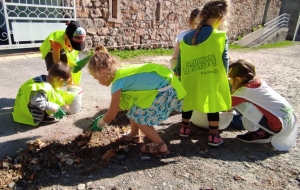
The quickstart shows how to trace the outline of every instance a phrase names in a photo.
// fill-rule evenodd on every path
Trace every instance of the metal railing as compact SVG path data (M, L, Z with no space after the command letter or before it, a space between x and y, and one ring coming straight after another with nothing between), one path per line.
M289 22L290 15L286 13L285 13L270 21L265 24L262 31L262 35L258 37L258 38L254 40L250 43L245 46L247 47L254 46L259 44L263 42L269 37L275 33L280 29L288 26L288 22Z
M16 32L25 36L28 34L34 35L33 32L39 33L45 31L49 26L49 33L52 31L51 26L53 26L53 23L59 23L62 25L68 21L72 20L76 20L76 0L0 0L0 50L5 49L27 48L30 47L39 47L41 43L40 39L34 40L36 39L31 40L21 41L16 40ZM24 23L28 24L28 30L20 31L14 31L14 26L19 26L19 23ZM29 30L31 26L36 26L34 25L38 23L43 23L44 28L37 28L34 30ZM48 22L50 24L48 27Z

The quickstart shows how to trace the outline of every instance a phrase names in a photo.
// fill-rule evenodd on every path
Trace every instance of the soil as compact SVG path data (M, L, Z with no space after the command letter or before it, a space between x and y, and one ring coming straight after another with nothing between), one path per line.
M21 152L15 157L5 159L0 162L0 189L287 189L300 189L300 174L299 139L297 145L288 152L278 152L269 144L248 144L239 141L234 137L247 131L237 130L230 126L220 133L224 140L224 144L219 147L208 147L207 142L208 131L192 125L192 133L189 138L183 138L179 136L180 121L181 113L174 113L160 126L155 127L167 144L171 153L167 158L141 154L139 149L141 145L124 145L118 144L113 140L119 135L129 131L129 122L124 112L120 112L115 120L102 132L88 132L61 142L55 141L43 142L39 140L29 145L28 149ZM244 51L230 51L229 54L232 59L243 58L249 59L256 65L258 75L288 100L292 105L298 118L300 113L299 95L300 87L299 67L300 59L299 55L300 49L300 44L289 47L246 52ZM169 56L158 56L156 57L147 57L131 60L132 63L144 61L150 61L168 65ZM145 142L150 141L146 137Z

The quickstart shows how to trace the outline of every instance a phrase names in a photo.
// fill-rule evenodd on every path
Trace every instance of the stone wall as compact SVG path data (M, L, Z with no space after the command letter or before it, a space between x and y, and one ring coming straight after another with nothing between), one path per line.
M113 47L123 49L139 48L142 44L149 48L162 47L172 47L175 38L179 32L187 27L187 21L191 10L197 7L201 9L208 0L119 0L76 0L77 12L77 19L87 31L87 48L98 46L98 44L102 44L108 47ZM256 27L261 24L265 8L266 0L231 0L231 5L230 14L227 19L228 21L228 36L231 41L235 40L239 36L244 35L252 31L253 27ZM278 16L280 11L281 1L277 0L271 0L267 16L266 22ZM110 5L114 2L119 3L119 15L114 19L111 18L112 12L117 10L116 7L110 9ZM158 2L160 2L160 12L156 11Z

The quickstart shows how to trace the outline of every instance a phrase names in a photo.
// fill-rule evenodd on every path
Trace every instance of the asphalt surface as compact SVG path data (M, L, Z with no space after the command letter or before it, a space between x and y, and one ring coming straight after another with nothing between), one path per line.
M36 127L15 123L12 117L13 108L16 95L21 84L30 78L43 74L47 74L45 63L41 58L40 54L35 54L23 52L16 54L11 53L6 55L0 53L0 75L2 79L0 85L0 159L9 156L11 157L17 154L18 150L27 148L29 143L38 139L43 141L52 140L64 140L82 133L83 129L91 122L94 117L104 112L108 108L110 101L110 88L99 85L97 81L93 77L89 75L87 68L84 68L82 78L81 85L84 89L82 97L82 107L80 112L76 114L66 116L63 119L56 123ZM81 59L84 56L80 55Z

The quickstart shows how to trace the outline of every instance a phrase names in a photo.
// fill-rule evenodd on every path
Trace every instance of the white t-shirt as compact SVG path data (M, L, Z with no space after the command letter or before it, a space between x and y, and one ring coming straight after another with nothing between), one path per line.
M183 30L185 31L181 31L175 39L175 44L178 42L182 41L184 36L191 31L189 30Z

